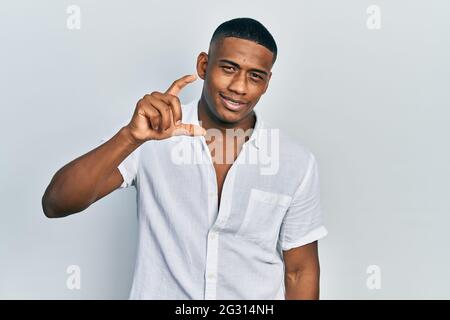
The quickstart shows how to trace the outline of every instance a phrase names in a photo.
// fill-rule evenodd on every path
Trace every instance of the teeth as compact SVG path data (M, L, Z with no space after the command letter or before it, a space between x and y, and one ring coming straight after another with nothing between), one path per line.
M229 103L237 106L241 104L239 103L237 103L232 101L228 99L226 99Z

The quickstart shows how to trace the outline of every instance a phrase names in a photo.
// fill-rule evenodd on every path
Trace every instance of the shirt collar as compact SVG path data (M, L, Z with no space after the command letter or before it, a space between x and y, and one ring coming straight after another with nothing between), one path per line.
M260 144L260 133L264 126L264 122L259 111L255 107L253 110L255 114L256 120L254 128L252 133L249 139L246 143L253 144L259 150ZM187 110L183 110L183 123L191 123L199 125L198 112L198 106L199 100L195 99L188 104Z
M264 123L264 122L261 116L261 113L255 108L252 110L255 112L256 120L253 132L248 141L249 143L253 143L256 148L259 149L260 145L260 134L262 129L263 131Z

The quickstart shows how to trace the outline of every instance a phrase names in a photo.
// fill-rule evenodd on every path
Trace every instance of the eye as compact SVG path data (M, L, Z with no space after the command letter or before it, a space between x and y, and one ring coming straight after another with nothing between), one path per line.
M264 79L258 74L253 72L252 74L251 72L251 77L255 79L259 79L257 80L262 79Z
M221 67L224 71L229 73L234 71L234 67L230 66L223 66Z

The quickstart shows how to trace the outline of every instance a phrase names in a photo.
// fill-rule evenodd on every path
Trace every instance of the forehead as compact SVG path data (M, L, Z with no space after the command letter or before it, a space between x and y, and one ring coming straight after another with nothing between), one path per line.
M262 68L268 70L272 68L273 55L271 51L265 47L255 42L249 40L232 37L226 37L218 40L213 46L212 51L213 59L217 61L221 59L226 59L238 63L243 68Z

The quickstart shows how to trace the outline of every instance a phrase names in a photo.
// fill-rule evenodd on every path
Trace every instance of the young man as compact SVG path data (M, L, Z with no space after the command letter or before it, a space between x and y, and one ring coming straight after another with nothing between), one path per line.
M67 164L55 174L42 199L43 209L47 217L63 217L83 210L112 191L133 185L137 190L139 229L138 253L130 299L319 299L319 265L317 240L327 235L320 213L318 168L314 156L307 148L296 143L283 133L265 123L254 108L268 87L277 53L275 41L266 28L255 19L239 18L222 23L213 34L208 53L200 53L197 60L197 74L204 82L200 99L183 106L177 96L182 88L196 79L195 75L186 76L174 82L165 93L154 92L140 99L130 122L104 144Z

